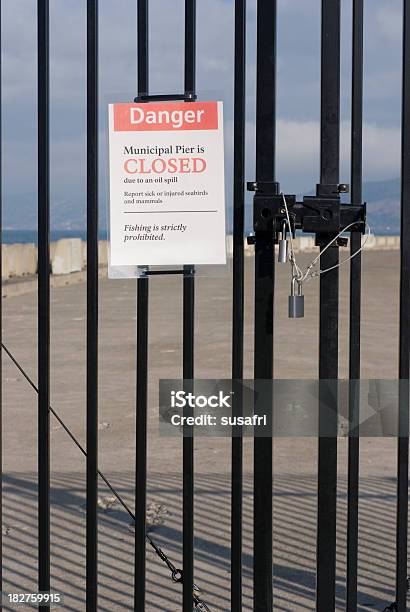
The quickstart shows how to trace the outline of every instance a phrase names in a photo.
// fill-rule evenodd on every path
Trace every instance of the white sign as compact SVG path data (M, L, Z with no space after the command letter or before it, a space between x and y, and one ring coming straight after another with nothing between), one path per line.
M180 102L137 104L110 104L109 110L110 200L110 266L208 264L226 264L226 251L223 119L223 102Z

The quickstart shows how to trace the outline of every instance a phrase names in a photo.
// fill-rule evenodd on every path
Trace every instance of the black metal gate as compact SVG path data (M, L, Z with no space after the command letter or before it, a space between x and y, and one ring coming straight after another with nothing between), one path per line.
M277 230L276 208L270 206L280 192L275 173L276 83L276 48L277 0L257 0L257 70L256 161L254 222L255 230L255 380L272 380L275 339L273 333L275 281L274 246ZM38 393L38 469L39 513L38 536L38 590L50 592L50 318L49 221L50 217L49 86L49 0L38 0L38 222L39 244L38 286L38 387L27 377ZM98 560L97 481L102 475L98 469L98 61L98 0L87 0L87 445L80 449L87 457L87 527L86 604L89 611L97 610ZM239 382L243 377L244 327L245 132L246 0L235 0L234 166L233 233L232 379ZM321 136L320 175L316 198L339 200L340 0L322 0L321 113ZM147 455L148 320L150 279L138 279L137 326L135 512L124 506L135 520L134 608L139 611L145 610L145 570ZM337 424L335 409L334 436L319 436L317 554L317 609L321 612L335 610L336 566ZM399 380L409 380L410 326L410 12L408 2L404 0L402 139L400 340ZM274 592L272 588L272 478L272 438L260 437L254 441L254 611L266 612L274 608ZM320 277L320 325L319 378L338 379L338 348L339 248L336 241L332 248L324 249L323 231L317 230L318 244L323 251L322 270L333 269ZM149 68L148 0L138 0L138 102L173 99L189 101L196 98L196 0L185 0L185 92L161 96L149 96ZM168 566L175 581L182 583L184 612L194 609L208 609L194 589L194 438L183 437L183 568L179 571L148 536L149 543ZM406 387L400 399L400 424L397 453L397 531L396 602L387 609L405 612L408 585L407 570L409 399ZM351 203L359 204L362 198L363 0L353 0L353 25L351 137ZM242 610L242 532L243 458L242 437L232 437L231 540L231 611ZM347 611L357 610L358 524L359 496L359 436L349 438L347 556ZM194 329L195 277L193 268L185 268L183 278L182 310L183 322L183 379L190 382L194 377ZM360 327L361 259L359 254L351 260L350 301L350 379L360 379ZM358 407L352 392L349 419L354 428L359 422ZM351 254L357 253L361 243L361 233L357 227L351 233ZM235 409L241 413L241 395L237 393ZM12 353L3 346L11 359Z

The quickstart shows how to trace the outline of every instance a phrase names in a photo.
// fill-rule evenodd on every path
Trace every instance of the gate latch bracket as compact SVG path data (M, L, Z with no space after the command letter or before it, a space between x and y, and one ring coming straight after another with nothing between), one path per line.
M315 196L304 196L302 201L298 201L296 195L285 195L293 236L298 228L303 232L316 234L316 244L322 244L329 239L329 235L336 234L349 225L349 231L359 231L364 234L366 225L366 204L341 203L341 194L349 192L349 186L345 184L317 184ZM251 182L247 184L248 191L254 191L253 225L255 233L268 231L273 233L275 245L278 241L278 237L287 218L283 197L280 191L279 182ZM345 246L347 240L339 237L334 246Z

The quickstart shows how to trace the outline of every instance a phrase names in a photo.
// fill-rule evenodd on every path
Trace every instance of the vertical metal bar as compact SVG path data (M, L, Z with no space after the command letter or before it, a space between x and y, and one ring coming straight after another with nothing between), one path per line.
M185 50L184 69L184 84L185 94L196 94L196 0L185 0L185 41L184 46Z
M396 552L396 596L398 612L404 612L407 608L406 602L407 598L408 527L408 482L409 470L408 466L409 456L409 384L410 326L410 174L410 13L408 2L404 1L403 28L403 69L402 102L402 140L401 163L401 225L400 258L400 329L399 352L399 377L400 381L399 402L398 474Z
M353 382L350 387L349 398L349 416L350 426L353 434L349 439L348 464L348 499L347 522L347 582L346 611L353 612L357 610L358 536L359 484L359 460L360 442L358 433L359 421L359 404L357 392L357 384ZM362 128L363 106L363 0L353 0L352 55L352 88L351 131L351 203L360 203L362 199ZM350 318L349 341L349 377L352 382L360 379L361 319L361 254L359 253L351 260L350 269ZM359 250L361 245L361 232L351 232L351 256Z
M138 89L138 95L148 95L149 83L149 23L148 0L138 0L137 9L137 41L138 47L137 51Z
M147 471L147 400L148 378L148 314L149 292L149 279L140 277L137 282L137 382L136 405L136 458L135 493L135 557L134 580L134 608L143 612L145 608L146 550L146 493ZM148 94L149 86L149 16L148 0L138 0L137 9L137 35L138 95Z
M2 187L3 183L3 160L2 121L2 5L0 1L0 592L3 592L3 541L2 537L3 521L3 497L2 493L3 475L3 387L2 383L3 379L3 365L2 356L3 352L1 349L3 337L2 332L2 272L3 228L3 191Z
M340 74L340 0L322 0L321 97L321 133L320 184L337 184L339 180ZM337 445L337 399L332 407L334 437L319 437L318 478L317 570L317 611L328 612L335 608L336 538ZM320 276L320 327L319 350L319 379L338 379L338 308L339 272L336 268ZM338 247L330 247L321 257L321 269L324 270L338 264L339 260ZM329 426L329 411L320 406L319 429L320 435L327 413L327 426Z
M193 435L183 438L183 612L192 612L193 583L194 579L194 450L194 442ZM186 265L183 283L183 379L189 383L194 377L194 321L195 287L194 268ZM185 0L185 49L184 72L184 84L185 94L195 94L196 84L196 0Z
M187 427L184 434L183 445L183 612L192 611L193 582L194 578L194 559L193 544L194 530L193 523L194 501L194 442L192 428ZM186 391L190 391L192 386L191 382L194 376L194 303L195 295L194 276L189 274L189 269L186 270L183 282L183 375Z
M147 369L148 343L148 303L149 290L147 278L139 278L138 282L137 305L137 388L136 445L136 471L135 494L135 548L134 597L134 609L144 611L145 605L146 544L146 491L147 469Z
M240 383L243 378L244 318L244 184L245 162L245 85L246 63L246 0L235 0L235 71L234 94L234 174L233 197L233 298L232 325L232 379ZM231 608L232 612L241 612L242 608L242 525L243 467L243 447L240 430L232 440L232 481L231 504ZM235 390L233 408L236 414L242 414L242 387L239 383Z
M38 494L39 570L39 591L50 591L50 436L49 421L50 387L50 290L49 267L49 221L50 213L49 139L49 0L38 0L37 10L38 44L38 389Z
M256 181L275 181L276 81L276 30L277 8L276 0L269 2L258 0L257 7L257 89L256 112ZM273 559L272 544L272 440L269 436L254 439L254 611L261 612L272 610L273 604L272 581L272 563ZM255 354L254 369L255 387L257 390L258 380L266 379L271 380L273 375L273 312L274 290L274 248L272 231L255 231L255 333L254 344ZM255 393L255 412L259 409L258 398L260 394ZM266 406L261 406L261 413L266 411Z
M86 546L86 610L92 612L97 610L97 595L98 571L97 562L98 516L98 482L97 478L98 462L98 0L87 0L87 392L87 461L86 465L87 481L86 485L87 507Z

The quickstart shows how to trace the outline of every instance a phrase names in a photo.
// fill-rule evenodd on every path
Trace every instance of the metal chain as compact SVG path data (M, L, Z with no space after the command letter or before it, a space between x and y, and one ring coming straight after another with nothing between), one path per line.
M171 572L172 581L178 583L183 583L183 574L182 570L176 568L169 558L146 532L146 539L157 555L167 566ZM121 496L111 484L101 471L97 469L97 473L103 481L133 520L136 524L136 517L132 511ZM77 447L86 458L87 452L74 436L74 435L50 404L49 409L50 413L53 415ZM3 342L1 346L11 360L37 394L39 393L38 388L33 381ZM210 608L202 600L197 593L193 592L193 601L194 609L206 612L211 612ZM194 583L194 590L199 591L199 588Z

